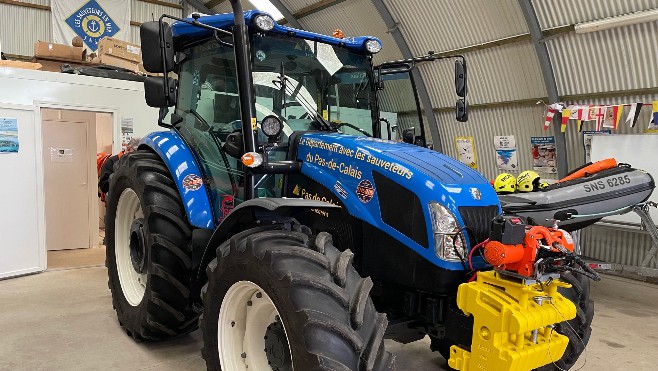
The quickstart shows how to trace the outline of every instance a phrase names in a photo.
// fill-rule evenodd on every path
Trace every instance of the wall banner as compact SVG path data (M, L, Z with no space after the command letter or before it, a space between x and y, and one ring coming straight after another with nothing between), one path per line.
M51 0L51 14L53 30L53 39L55 43L69 45L75 36L80 36L88 50L92 52L96 51L98 42L105 37L113 37L126 41L130 41L130 32L131 4L129 0Z

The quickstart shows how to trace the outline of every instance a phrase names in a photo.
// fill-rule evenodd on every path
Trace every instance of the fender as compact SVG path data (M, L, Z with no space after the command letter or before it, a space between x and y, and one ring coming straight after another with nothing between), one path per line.
M217 248L223 242L236 232L236 227L252 223L266 218L270 221L285 220L293 217L300 212L310 209L331 209L336 210L341 208L339 206L324 202L294 198L258 198L245 201L234 208L215 230L210 238L202 255L200 269L205 268L210 261L215 258L214 250L212 254L207 253L209 249Z
M193 227L214 230L215 226L209 195L204 179L204 175L200 168L189 147L182 138L175 130L150 133L140 141L140 148L148 147L155 151L166 165L177 186L188 220ZM189 181L195 181L191 185Z

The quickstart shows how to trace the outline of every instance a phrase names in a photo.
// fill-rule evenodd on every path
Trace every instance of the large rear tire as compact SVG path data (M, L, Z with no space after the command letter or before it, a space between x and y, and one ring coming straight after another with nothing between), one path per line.
M293 231L275 227L264 227L248 230L234 236L217 248L217 258L210 263L207 269L209 281L202 291L204 310L201 322L204 340L203 356L209 370L264 370L270 368L275 371L350 370L394 370L394 356L385 351L383 338L387 323L386 316L377 312L369 296L372 285L370 278L361 278L351 264L352 253L348 250L341 252L335 248L329 234L321 233L315 238L307 227L296 226Z
M175 184L167 168L158 155L147 150L139 150L120 159L112 177L107 202L106 225L106 263L113 303L120 324L130 336L139 340L160 340L190 332L197 328L198 315L190 306L190 285L192 272L191 247L191 228L187 222L183 206Z

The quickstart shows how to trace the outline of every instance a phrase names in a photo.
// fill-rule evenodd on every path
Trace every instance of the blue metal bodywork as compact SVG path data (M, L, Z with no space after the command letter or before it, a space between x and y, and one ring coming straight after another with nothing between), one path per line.
M184 185L184 179L187 177L198 177L204 180L204 175L197 163L191 150L180 136L175 130L168 131L154 132L144 137L140 144L152 148L161 158L165 163L169 170L176 184L182 199L188 219L191 225L198 228L211 229L215 229L215 224L213 220L213 215L208 192L204 181L199 188Z
M298 160L303 161L302 173L323 185L343 201L350 214L384 231L415 251L426 259L443 268L453 270L463 269L460 262L449 262L439 259L434 252L434 234L429 232L428 246L422 246L382 221L376 187L372 172L376 171L385 175L399 184L411 190L419 197L424 213L427 231L433 231L428 206L432 200L440 203L452 212L461 226L465 225L458 210L459 206L478 206L497 205L501 212L498 198L488 181L480 174L457 161L437 152L413 145L371 138L339 134L313 133L303 135L299 143ZM363 180L370 182L375 193L371 200L364 202L357 195L356 189ZM387 200L384 202L397 202L394 200Z
M351 50L366 52L365 47L365 42L369 40L377 40L381 46L381 42L378 38L370 36L363 36L348 38L338 38L283 26L275 22L274 27L270 32L285 35L293 35L297 38L322 42L328 44L341 46ZM180 37L188 37L194 39L213 36L211 31L182 22L176 22L172 24L172 32L175 40ZM233 13L226 13L199 17L199 22L215 27L228 30L234 25L234 17ZM258 10L244 11L245 23L250 24L255 16L262 14L269 14ZM186 20L194 21L191 17Z
M459 206L479 206L496 205L501 210L498 198L494 190L482 175L457 161L434 151L413 145L366 137L317 132L302 135L298 148L297 159L303 162L301 170L304 175L323 185L342 201L351 215L368 223L387 233L439 267L451 270L463 270L461 263L441 260L434 254L434 233L428 233L428 246L422 246L382 221L373 170L383 174L399 184L411 190L419 197L423 210L427 231L432 231L431 219L428 205L432 200L440 203L452 212L461 226L465 225L458 210ZM215 228L210 199L205 184L195 190L188 189L182 184L185 177L191 174L204 178L193 154L178 133L173 130L168 132L155 132L142 139L142 144L154 149L161 157L171 172L182 198L189 221L195 227L209 229ZM365 202L357 194L357 189L363 181L369 181L374 190L373 198Z

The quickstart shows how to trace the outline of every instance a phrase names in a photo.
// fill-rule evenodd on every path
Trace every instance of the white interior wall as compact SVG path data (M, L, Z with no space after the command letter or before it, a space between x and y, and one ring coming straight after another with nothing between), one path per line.
M157 110L146 106L142 83L39 71L33 71L8 68L0 68L0 110L0 117L17 117L20 143L19 153L0 155L0 170L5 174L11 174L11 181L0 182L0 204L2 208L0 215L0 278L40 271L46 269L45 250L45 230L41 128L41 108L52 108L106 112L112 113L114 152L120 151L120 123L122 118L132 118L134 123L134 136L142 136L157 129Z
M32 106L8 104L0 102L0 117L17 119L19 142L19 148L18 153L10 153L0 154L0 170L3 174L3 180L0 184L0 279L12 276L26 274L39 271L45 269L45 236L43 222L43 196L37 163L41 155L40 140L36 134L39 130L40 124L35 124L35 113Z

